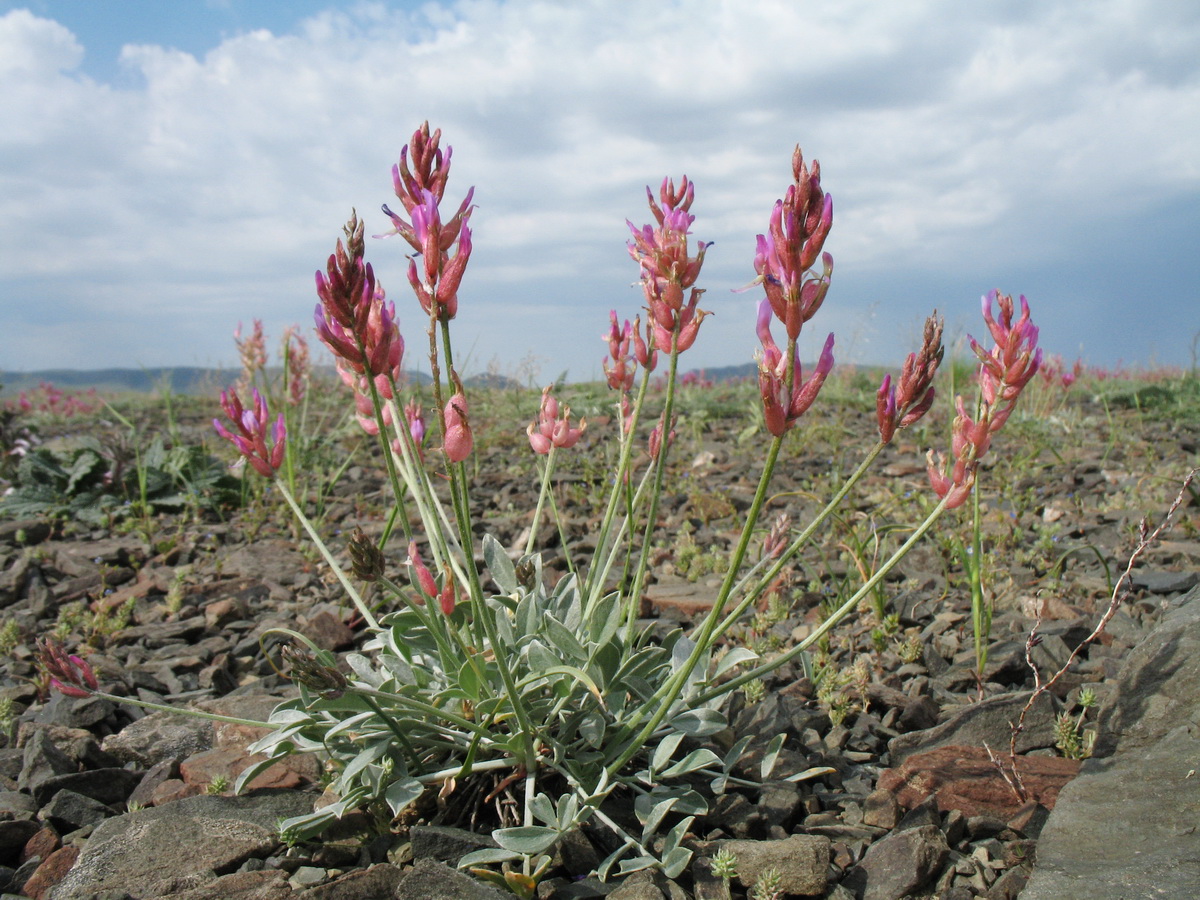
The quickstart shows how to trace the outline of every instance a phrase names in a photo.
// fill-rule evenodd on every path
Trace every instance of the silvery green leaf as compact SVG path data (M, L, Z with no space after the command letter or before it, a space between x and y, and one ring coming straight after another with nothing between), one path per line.
M672 732L665 737L656 748L652 756L650 766L653 771L659 771L667 765L685 736L682 732Z
M409 777L400 779L389 785L384 794L384 798L394 817L422 796L425 790L424 786L414 778Z
M573 792L560 798L556 810L557 826L561 832L565 832L574 827L579 822L579 800Z
M581 598L575 573L571 573L560 580L555 592L558 603L559 616L566 627L573 633L577 633L582 623L582 617Z
M671 667L673 672L678 671L683 668L696 646L692 640L681 634L676 640L671 648Z
M835 773L836 769L826 766L819 766L817 767L811 767L801 772L789 776L784 780L792 782L798 782L812 779Z
M699 708L686 711L676 716L669 721L669 726L674 729L693 737L702 737L711 735L723 730L727 727L727 721L723 715L715 710L707 708Z
M691 850L684 847L677 847L664 855L661 864L664 874L671 879L675 879L685 871L692 858L693 854Z
M533 825L493 830L492 837L503 849L529 856L540 853L550 848L559 839L560 833L556 828Z
M670 811L675 804L677 798L671 797L653 804L648 804L651 798L647 795L640 795L635 803L635 811L640 819L644 818L641 839L642 843L646 843L649 838L656 832L663 819ZM639 806L644 807L649 805L649 809L638 810Z
M616 632L622 620L622 609L620 603L621 596L619 592L612 592L598 599L589 616L587 631L589 640L598 645L602 645L609 641Z
M521 636L533 635L537 633L539 623L540 613L537 607L535 595L531 593L523 593L519 601L514 617L515 626Z
M606 728L606 723L602 715L594 710L583 715L579 723L579 732L586 742L594 748L602 747Z
M489 534L485 534L482 542L484 559L489 572L500 590L507 594L514 594L518 589L518 583L514 567L503 547L496 538Z
M700 748L689 753L681 760L659 774L660 778L674 778L705 767L720 763L719 757L712 751L706 748Z
M330 737L335 737L347 731L351 731L357 728L368 720L374 718L377 714L373 711L367 711L345 719L330 728L325 736Z
M527 663L531 673L538 674L544 673L548 669L562 663L562 659L554 654L545 644L535 638L528 643L524 650L527 657Z
M555 825L557 821L557 817L552 803L549 797L543 793L538 793L529 802L528 807L531 813L539 820L551 826Z
M775 764L779 753L783 745L787 735L781 733L775 736L768 745L764 754L760 769L760 777L766 781Z
M499 863L520 859L520 854L512 851L495 848L489 848L471 852L462 857L457 864L458 869Z
M663 849L663 854L665 856L676 850L680 845L694 821L694 817L689 816L680 821L669 831L664 840Z
M735 647L724 654L717 663L712 677L714 681L737 665L759 658L759 655L744 647Z
M633 849L629 844L623 843L602 861L595 871L596 876L603 881L607 879L611 867L622 857Z
M623 875L658 865L658 861L652 856L640 856L622 861L617 873Z
M476 661L469 659L464 661L458 672L457 679L458 684L469 700L476 701L480 698L481 678L475 667Z
M753 735L746 735L741 738L732 746L723 759L722 766L723 771L729 773L744 754L748 746L753 739Z
M344 660L359 678L371 687L378 688L382 679L371 660L361 654L355 653L347 653Z
M587 660L587 654L575 636L566 626L552 615L546 615L543 620L544 628L543 632L553 645L563 654L568 655L581 662Z

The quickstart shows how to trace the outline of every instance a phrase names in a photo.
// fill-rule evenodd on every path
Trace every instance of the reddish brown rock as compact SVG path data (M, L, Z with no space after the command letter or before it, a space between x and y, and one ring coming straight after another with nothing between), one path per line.
M69 846L58 849L42 862L24 885L23 894L32 900L45 900L76 862L80 852L77 847Z
M940 811L957 809L967 816L987 815L1006 821L1012 819L1026 802L1015 795L983 748L952 745L912 755L898 768L886 770L879 779L878 788L894 792L901 807L912 808L932 794ZM1023 756L1015 761L1029 799L1036 801L1047 809L1052 809L1061 788L1077 774L1081 762L1064 758ZM1000 759L1007 765L1007 756Z
M27 841L22 850L19 861L23 863L35 856L45 860L54 852L62 846L59 835L50 826L44 826Z
M180 779L167 779L155 787L151 795L150 804L155 807L201 794L203 790L202 786L191 784L187 784Z
M195 754L180 764L180 774L184 783L204 789L220 777L225 778L231 787L243 770L266 758L260 755L247 755L244 751L233 748L217 748ZM247 789L270 788L296 789L314 782L319 776L319 767L312 755L298 755L280 761L258 775L248 783Z

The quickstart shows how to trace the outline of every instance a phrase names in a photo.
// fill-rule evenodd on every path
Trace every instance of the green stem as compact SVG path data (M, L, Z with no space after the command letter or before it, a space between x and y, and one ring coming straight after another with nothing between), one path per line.
M275 483L280 492L330 568L338 579L370 629L375 632L379 627L378 622L356 588L339 565L326 545L283 482L277 479Z
M866 597L925 535L945 510L948 498L943 498L905 542L860 588L805 639L785 653L729 681L701 693L693 701L693 706L700 706L749 682L757 679L794 659L827 633Z
M557 447L552 444L546 457L539 495L524 552L526 556L532 554L543 511L545 501L549 490L551 475L553 470Z
M143 700L119 696L99 690L88 691L91 696L103 698L115 703L132 705L147 709L188 716L231 724L270 729L275 727L271 723L255 720L210 713L198 710L179 708Z

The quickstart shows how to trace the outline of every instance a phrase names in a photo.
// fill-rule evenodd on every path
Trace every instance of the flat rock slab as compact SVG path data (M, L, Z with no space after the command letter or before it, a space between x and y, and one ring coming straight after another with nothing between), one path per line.
M1042 832L1037 851L1037 864L1021 900L1058 900L1065 897L1086 897L1090 900L1127 900L1131 898L1188 898L1200 896L1200 836L1196 832L1200 809L1200 590L1192 590L1127 657L1117 687L1101 712L1097 752L1108 757L1085 760L1078 777L1064 788Z
M878 788L894 793L901 806L910 810L932 794L940 812L957 809L967 816L988 815L1003 821L1013 818L1024 804L1013 792L983 747L949 746L909 756L899 768L886 770L879 778ZM1079 761L1057 757L1018 756L1015 762L1028 796L1048 809L1053 809L1062 787L1074 778L1080 767ZM1010 763L1007 752L1001 752L999 761L1006 766Z
M279 844L276 826L277 819L303 814L312 810L313 796L289 790L239 797L199 796L109 819L100 824L89 838L78 861L54 891L53 900L84 900L93 893L120 889L137 900L149 900L173 893L176 886L198 887L222 873L231 872L249 857L267 853Z

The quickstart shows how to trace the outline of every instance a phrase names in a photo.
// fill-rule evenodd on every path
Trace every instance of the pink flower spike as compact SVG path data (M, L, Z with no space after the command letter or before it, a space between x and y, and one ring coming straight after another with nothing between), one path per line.
M236 433L225 426L217 419L213 419L214 428L221 437L231 442L239 452L253 468L265 477L272 477L283 462L287 436L282 413L271 427L271 446L267 445L268 413L265 401L256 389L252 392L254 408L245 410L236 391L230 390L221 393L221 406L236 428Z
M62 645L53 640L39 641L38 648L39 663L50 678L51 687L66 696L77 698L87 697L99 688L98 681L90 665L78 655L68 655Z

